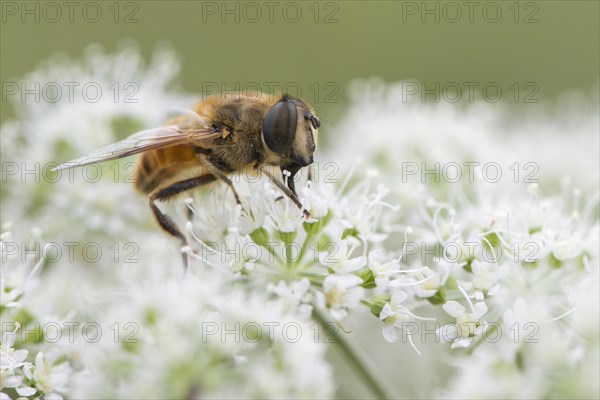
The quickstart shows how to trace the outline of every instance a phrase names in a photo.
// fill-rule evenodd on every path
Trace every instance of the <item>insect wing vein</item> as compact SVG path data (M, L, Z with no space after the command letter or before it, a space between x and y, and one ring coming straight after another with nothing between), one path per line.
M169 125L139 132L119 142L107 146L95 151L90 154L67 162L60 165L53 169L55 171L63 169L78 167L100 162L121 158L146 151L199 141L214 139L220 135L220 133L204 128L197 129L183 128L177 125Z

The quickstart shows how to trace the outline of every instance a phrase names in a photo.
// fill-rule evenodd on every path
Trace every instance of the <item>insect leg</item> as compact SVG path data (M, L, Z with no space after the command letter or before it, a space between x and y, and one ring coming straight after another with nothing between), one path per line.
M297 197L297 194L295 188L295 182L294 180L295 176L300 169L300 167L294 164L293 165L285 167L281 167L282 174L283 178L283 181L286 182L288 187L293 194ZM284 171L288 171L290 175L286 177L284 173Z
M171 235L177 238L182 242L182 246L186 246L187 242L186 237L182 234L180 230L172 219L162 212L156 204L156 201L164 201L183 192L203 185L214 181L217 179L212 175L206 174L197 177L177 182L174 183L165 187L158 187L149 194L149 204L155 218L162 229ZM185 269L187 269L187 257L183 256Z
M241 202L238 194L234 186L232 181L226 176L226 174L210 161L207 155L202 153L195 154L202 163L212 175L221 180L226 184L227 184L232 191L234 196L237 203L241 205Z
M294 192L289 188L279 181L272 173L265 169L260 169L264 174L268 176L272 183L273 183L287 196L292 200L297 207L301 209L306 217L310 219L310 213L308 210L304 209L302 204Z

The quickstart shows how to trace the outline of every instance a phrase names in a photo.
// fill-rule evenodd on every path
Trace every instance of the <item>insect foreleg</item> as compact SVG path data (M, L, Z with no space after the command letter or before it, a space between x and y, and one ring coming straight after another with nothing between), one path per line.
M262 168L261 170L264 174L268 176L272 183L273 183L287 196L292 200L297 207L301 209L306 217L310 219L310 212L304 208L302 204L296 195L286 186L282 183L271 173L267 169Z

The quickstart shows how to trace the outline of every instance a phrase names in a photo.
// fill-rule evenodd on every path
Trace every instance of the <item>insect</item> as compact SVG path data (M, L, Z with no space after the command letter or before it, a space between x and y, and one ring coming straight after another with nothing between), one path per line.
M297 196L294 184L294 177L300 169L313 163L313 154L316 149L318 130L321 124L312 107L301 99L287 95L276 97L262 93L242 94L230 93L222 96L216 95L197 103L193 109L169 121L165 126L139 132L123 140L100 149L90 154L59 165L55 170L72 168L142 153L136 168L136 188L148 195L149 205L157 222L163 230L182 241L183 245L187 243L184 235L171 218L162 212L156 203L219 180L229 186L238 204L242 203L228 175L250 168L258 173L266 174L273 183L301 209L302 205ZM279 166L284 177L282 184L264 165ZM303 210L306 216L310 215L307 210Z

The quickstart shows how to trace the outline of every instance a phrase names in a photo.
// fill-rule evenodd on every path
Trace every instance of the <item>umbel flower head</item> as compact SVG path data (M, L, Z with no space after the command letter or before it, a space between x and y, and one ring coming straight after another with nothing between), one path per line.
M359 335L364 356L385 358L361 365L359 356L347 357L361 373L349 379L369 382L377 397L386 397L375 381L384 376L383 369L399 371L415 388L400 387L391 397L541 397L598 398L598 236L598 158L580 150L598 142L597 110L589 112L591 101L544 118L534 117L507 128L501 112L480 103L462 110L446 104L430 105L403 101L402 85L369 81L354 83L349 111L328 135L342 137L349 147L343 152L320 153L319 160L337 162L337 182L298 182L296 186L310 220L269 182L232 179L243 200L239 206L225 185L216 185L169 204L188 236L189 271L182 277L179 249L152 224L145 199L134 196L131 184L116 178L111 165L94 184L82 179L37 182L12 178L2 187L2 215L12 218L13 227L3 226L0 289L0 314L3 324L0 372L1 398L211 398L330 398L350 387L325 358L325 344L318 323L333 322L340 348L350 348L344 338ZM147 66L137 51L128 48L111 55L92 48L83 61L55 61L24 80L95 81L105 85L142 79L140 103L117 107L109 102L64 104L17 104L19 119L2 126L2 161L56 161L82 154L131 131L163 122L174 105L189 106L190 97L167 87L179 68L173 53L160 51ZM406 165L431 168L431 162L487 162L507 159L514 156L502 171L521 171L528 161L539 168L538 184L509 179L490 184L480 166L458 184L444 180L443 174L407 176ZM76 251L74 259L23 256L21 243L35 242L44 250L48 240L58 244L75 240L98 243L103 250L126 241L136 250L133 264L111 257L92 263ZM52 343L48 327L79 323L101 327L103 335L95 342L80 328ZM408 344L423 355L418 361L435 381L425 380L415 364L393 356L395 350ZM28 239L20 239L33 226L41 226ZM580 162L556 163L557 148L562 158ZM439 332L435 339L421 332Z
M383 186L365 182L355 186L337 188L317 182L308 182L301 193L301 199L312 216L307 220L302 211L288 199L281 196L269 182L264 181L247 184L237 181L242 198L242 206L236 206L233 197L226 187L216 187L211 191L185 201L192 217L186 224L192 245L183 250L200 265L227 272L254 288L269 288L275 298L280 296L292 309L308 311L313 307L327 310L334 320L343 321L354 308L371 304L369 299L376 294L379 298L389 288L396 287L389 281L403 273L397 260L376 246L386 235L378 231L379 219L384 209L396 210L383 200L388 190ZM254 190L251 185L260 186L262 190ZM403 283L409 285L410 277Z
M135 279L119 287L130 301L127 305L120 301L114 302L98 314L101 326L118 320L120 332L118 342L112 338L93 345L80 340L77 346L78 352L87 356L82 361L86 372L74 380L72 394L78 398L95 398L98 394L110 398L150 397L175 398L233 398L330 397L333 389L330 366L324 361L324 344L314 341L310 325L279 302L272 301L265 293L253 292L239 282L225 277L219 272L202 270L194 260L190 264L190 270L184 280L173 279L174 271L178 271L178 259L170 273L154 270L153 277L140 286Z
M0 349L2 360L0 364L2 399L22 397L60 399L64 396L78 398L129 398L133 397L190 398L222 397L263 398L297 397L310 398L331 397L333 389L330 366L324 359L325 346L313 334L314 330L304 318L294 313L284 302L274 301L262 291L255 292L223 272L200 268L193 259L188 275L182 280L178 258L168 269L161 263L147 264L142 268L124 268L83 292L71 291L59 295L55 289L58 282L69 280L70 267L43 270L36 266L45 263L43 257L40 263L26 270L29 282L23 282L18 302L11 302L1 309L4 332ZM3 282L12 283L25 267L19 264L21 255L12 251L13 239L9 233L3 233L1 241ZM72 308L65 317L51 317L49 312L62 313L60 303L71 306L82 302L88 306L80 312ZM47 303L52 300L44 310L36 305L41 299ZM10 287L4 286L3 291L10 293Z

